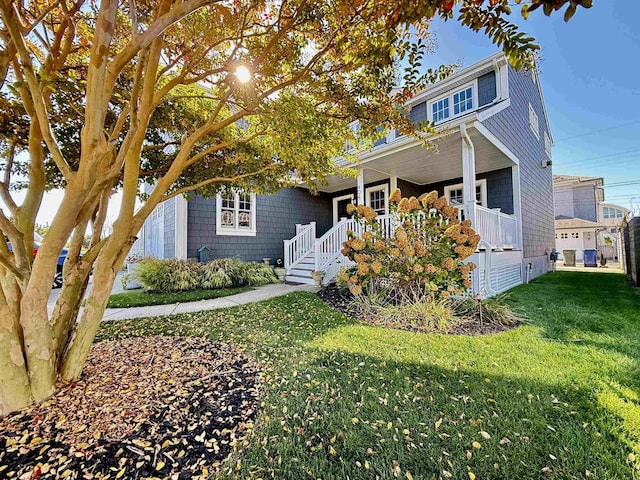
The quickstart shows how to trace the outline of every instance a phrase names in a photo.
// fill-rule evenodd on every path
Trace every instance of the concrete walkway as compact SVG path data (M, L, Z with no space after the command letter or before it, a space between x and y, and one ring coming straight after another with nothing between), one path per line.
M103 317L103 321L127 319L177 314L210 310L237 306L261 301L299 291L309 291L313 292L318 291L316 287L304 284L297 285L283 284L271 284L259 287L253 290L220 298L184 303L180 303L140 307L124 308L106 309Z
M576 263L576 266L572 267L563 265L562 261L557 261L557 270L560 271L588 272L594 273L615 273L619 274L624 272L621 266L618 262L610 262L604 267L600 266L596 267L584 267L584 264L580 262Z

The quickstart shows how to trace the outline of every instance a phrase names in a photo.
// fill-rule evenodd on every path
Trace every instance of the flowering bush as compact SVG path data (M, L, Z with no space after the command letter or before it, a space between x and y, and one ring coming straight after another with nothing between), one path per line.
M480 236L472 229L470 220L459 221L457 208L450 206L445 197L439 197L436 191L418 197L402 198L400 190L395 190L389 198L391 222L378 222L376 213L371 207L350 205L347 210L358 222L358 232L348 232L348 240L343 243L342 253L357 264L353 267L342 270L339 274L339 281L348 286L352 294L358 295L382 285L395 292L412 292L409 296L424 295L427 300L459 294L472 285L468 274L477 267L471 262L462 262L475 252Z

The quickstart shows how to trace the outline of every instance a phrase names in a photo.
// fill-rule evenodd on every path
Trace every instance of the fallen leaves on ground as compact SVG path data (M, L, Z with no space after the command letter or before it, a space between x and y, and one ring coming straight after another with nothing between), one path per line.
M139 478L154 477L183 479L209 476L209 470L215 471L253 427L261 385L257 365L247 356L222 343L191 337L152 336L100 342L93 346L80 381L62 388L50 400L0 420L0 478Z

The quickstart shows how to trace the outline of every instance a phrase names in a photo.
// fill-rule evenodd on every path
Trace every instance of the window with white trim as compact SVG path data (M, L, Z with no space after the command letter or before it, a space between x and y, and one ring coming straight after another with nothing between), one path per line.
M472 88L470 87L454 94L453 96L454 116L465 112L473 108L473 97Z
M223 194L218 194L216 198L216 235L256 236L256 207L255 194L251 194L240 192L231 192Z
M552 147L551 140L547 132L545 132L544 135L544 139L545 151L547 155L551 160L552 157Z
M388 186L385 184L377 186L366 188L365 192L366 198L366 204L372 208L379 215L384 215L388 214L388 204L387 200L388 196Z
M531 129L535 135L538 139L540 138L539 127L539 122L538 117L534 109L530 103L529 106L529 124Z
M435 99L429 103L430 120L436 123L442 122L447 120L464 114L474 109L476 105L476 83L474 82L465 86L461 89L453 91L445 96Z
M616 208L610 207L603 207L603 218L608 219L614 219L618 218L620 219L624 217L622 210Z
M445 196L450 204L456 206L464 205L464 195L463 184L457 184L455 185L446 186L444 189ZM487 184L486 179L476 181L476 203L485 207L487 206L487 193L486 189Z
M568 233L561 233L561 239L568 239Z
M571 238L574 239L578 239L580 235L579 232L574 232L572 233L571 234Z
M164 211L164 203L159 203L154 209L152 212L151 217L152 220L157 220L163 217Z

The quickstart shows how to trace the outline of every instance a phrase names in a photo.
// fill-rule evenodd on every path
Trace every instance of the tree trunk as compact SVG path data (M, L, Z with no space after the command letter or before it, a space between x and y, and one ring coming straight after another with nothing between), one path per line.
M75 264L69 266L70 272L64 275L63 285L58 297L51 317L53 322L53 337L55 344L55 352L56 362L58 363L65 345L78 314L79 309L87 287L89 266L82 266L75 262Z
M76 381L80 376L89 351L101 322L113 285L117 271L113 265L113 259L101 254L95 264L92 288L82 313L80 322L70 337L59 368L59 373L63 381Z
M8 275L0 279L2 286L0 290L0 372L2 372L2 381L0 381L0 416L25 407L32 402L29 380L27 373L26 364L22 349L21 329L19 323L19 305L20 291L13 278Z

